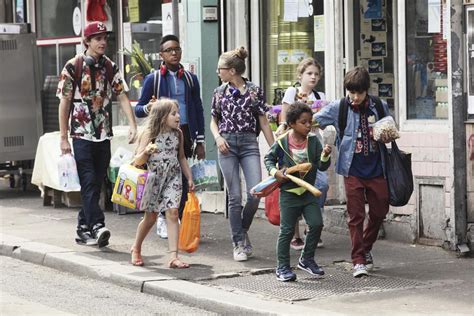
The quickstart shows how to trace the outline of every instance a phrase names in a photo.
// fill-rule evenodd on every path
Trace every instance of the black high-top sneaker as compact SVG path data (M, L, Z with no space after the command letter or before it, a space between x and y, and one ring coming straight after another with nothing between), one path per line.
M75 238L76 243L83 245L92 246L98 245L97 244L97 240L93 237L89 228L87 225L81 225L79 226L78 226L76 231L77 235L76 240Z
M92 237L96 239L99 248L107 246L109 243L109 239L111 235L110 231L106 228L104 224L100 223L93 225L92 232Z

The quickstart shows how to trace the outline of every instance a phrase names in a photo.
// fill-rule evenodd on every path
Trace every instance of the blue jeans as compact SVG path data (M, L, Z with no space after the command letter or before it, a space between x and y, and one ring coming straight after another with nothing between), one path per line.
M82 207L78 215L78 227L82 225L86 225L91 228L96 224L104 224L105 219L103 210L99 208L99 201L101 189L111 157L110 146L110 141L106 140L101 142L96 142L80 139L73 139L73 146L75 159L81 187L81 193Z
M235 245L243 241L245 233L249 230L254 216L258 208L259 199L250 194L250 189L261 181L261 166L258 142L254 133L240 133L231 134L223 133L222 135L229 145L229 153L224 155L218 151L218 158L220 167L226 184L228 189L229 200L228 205L232 239ZM247 198L247 201L242 210L240 168L241 166L245 178Z

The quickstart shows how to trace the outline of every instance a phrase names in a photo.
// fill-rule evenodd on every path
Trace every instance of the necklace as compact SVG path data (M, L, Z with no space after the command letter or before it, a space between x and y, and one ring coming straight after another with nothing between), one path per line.
M239 92L243 94L246 90L246 84L244 80L244 83L240 86L231 82L230 83L231 86L235 89L239 90Z

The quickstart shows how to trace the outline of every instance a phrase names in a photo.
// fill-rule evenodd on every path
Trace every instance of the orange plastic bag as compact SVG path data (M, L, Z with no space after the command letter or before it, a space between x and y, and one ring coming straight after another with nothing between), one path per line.
M278 188L273 191L267 196L265 198L265 215L266 215L269 222L274 225L279 226L280 224L280 207L279 203L280 189Z
M180 230L179 237L179 242L178 246L180 250L191 253L197 250L199 245L200 237L200 212L199 201L196 196L194 192L190 192L184 208L183 213Z

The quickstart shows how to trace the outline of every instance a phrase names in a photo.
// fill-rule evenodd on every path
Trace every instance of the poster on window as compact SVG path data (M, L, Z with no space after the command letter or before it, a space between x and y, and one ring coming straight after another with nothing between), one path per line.
M383 32L387 31L386 24L386 20L384 19L372 19L371 22L371 31L374 32Z
M288 22L297 22L298 20L298 0L284 0L284 9L283 7L284 12L283 17L283 21Z
M310 56L309 52L306 50L295 49L290 51L290 59L289 57L290 62L288 63L293 64L298 64L304 59Z
M372 43L371 44L371 56L374 57L386 57L387 55L387 50L386 43L384 42L374 42Z
M379 19L383 18L383 9L382 0L365 0L361 1L363 16L366 19Z
M441 1L439 0L428 0L428 33L440 33L441 31Z
M380 73L380 74L384 73L384 64L383 59L369 59L367 63L368 63L368 68L369 74L375 74Z
M129 14L129 19L131 23L135 23L139 22L139 14L140 16L139 7L139 1L137 0L129 0L128 4Z
M387 57L387 32L367 32L365 33L361 33L361 58L382 57Z
M380 42L387 42L387 33L385 32L364 32L366 33L361 33L361 44L367 43Z
M314 16L314 51L317 52L323 52L325 49L325 31L324 24L325 22L324 15L316 15L318 16Z
M288 50L278 50L277 63L279 65L283 65L290 64L290 51Z

